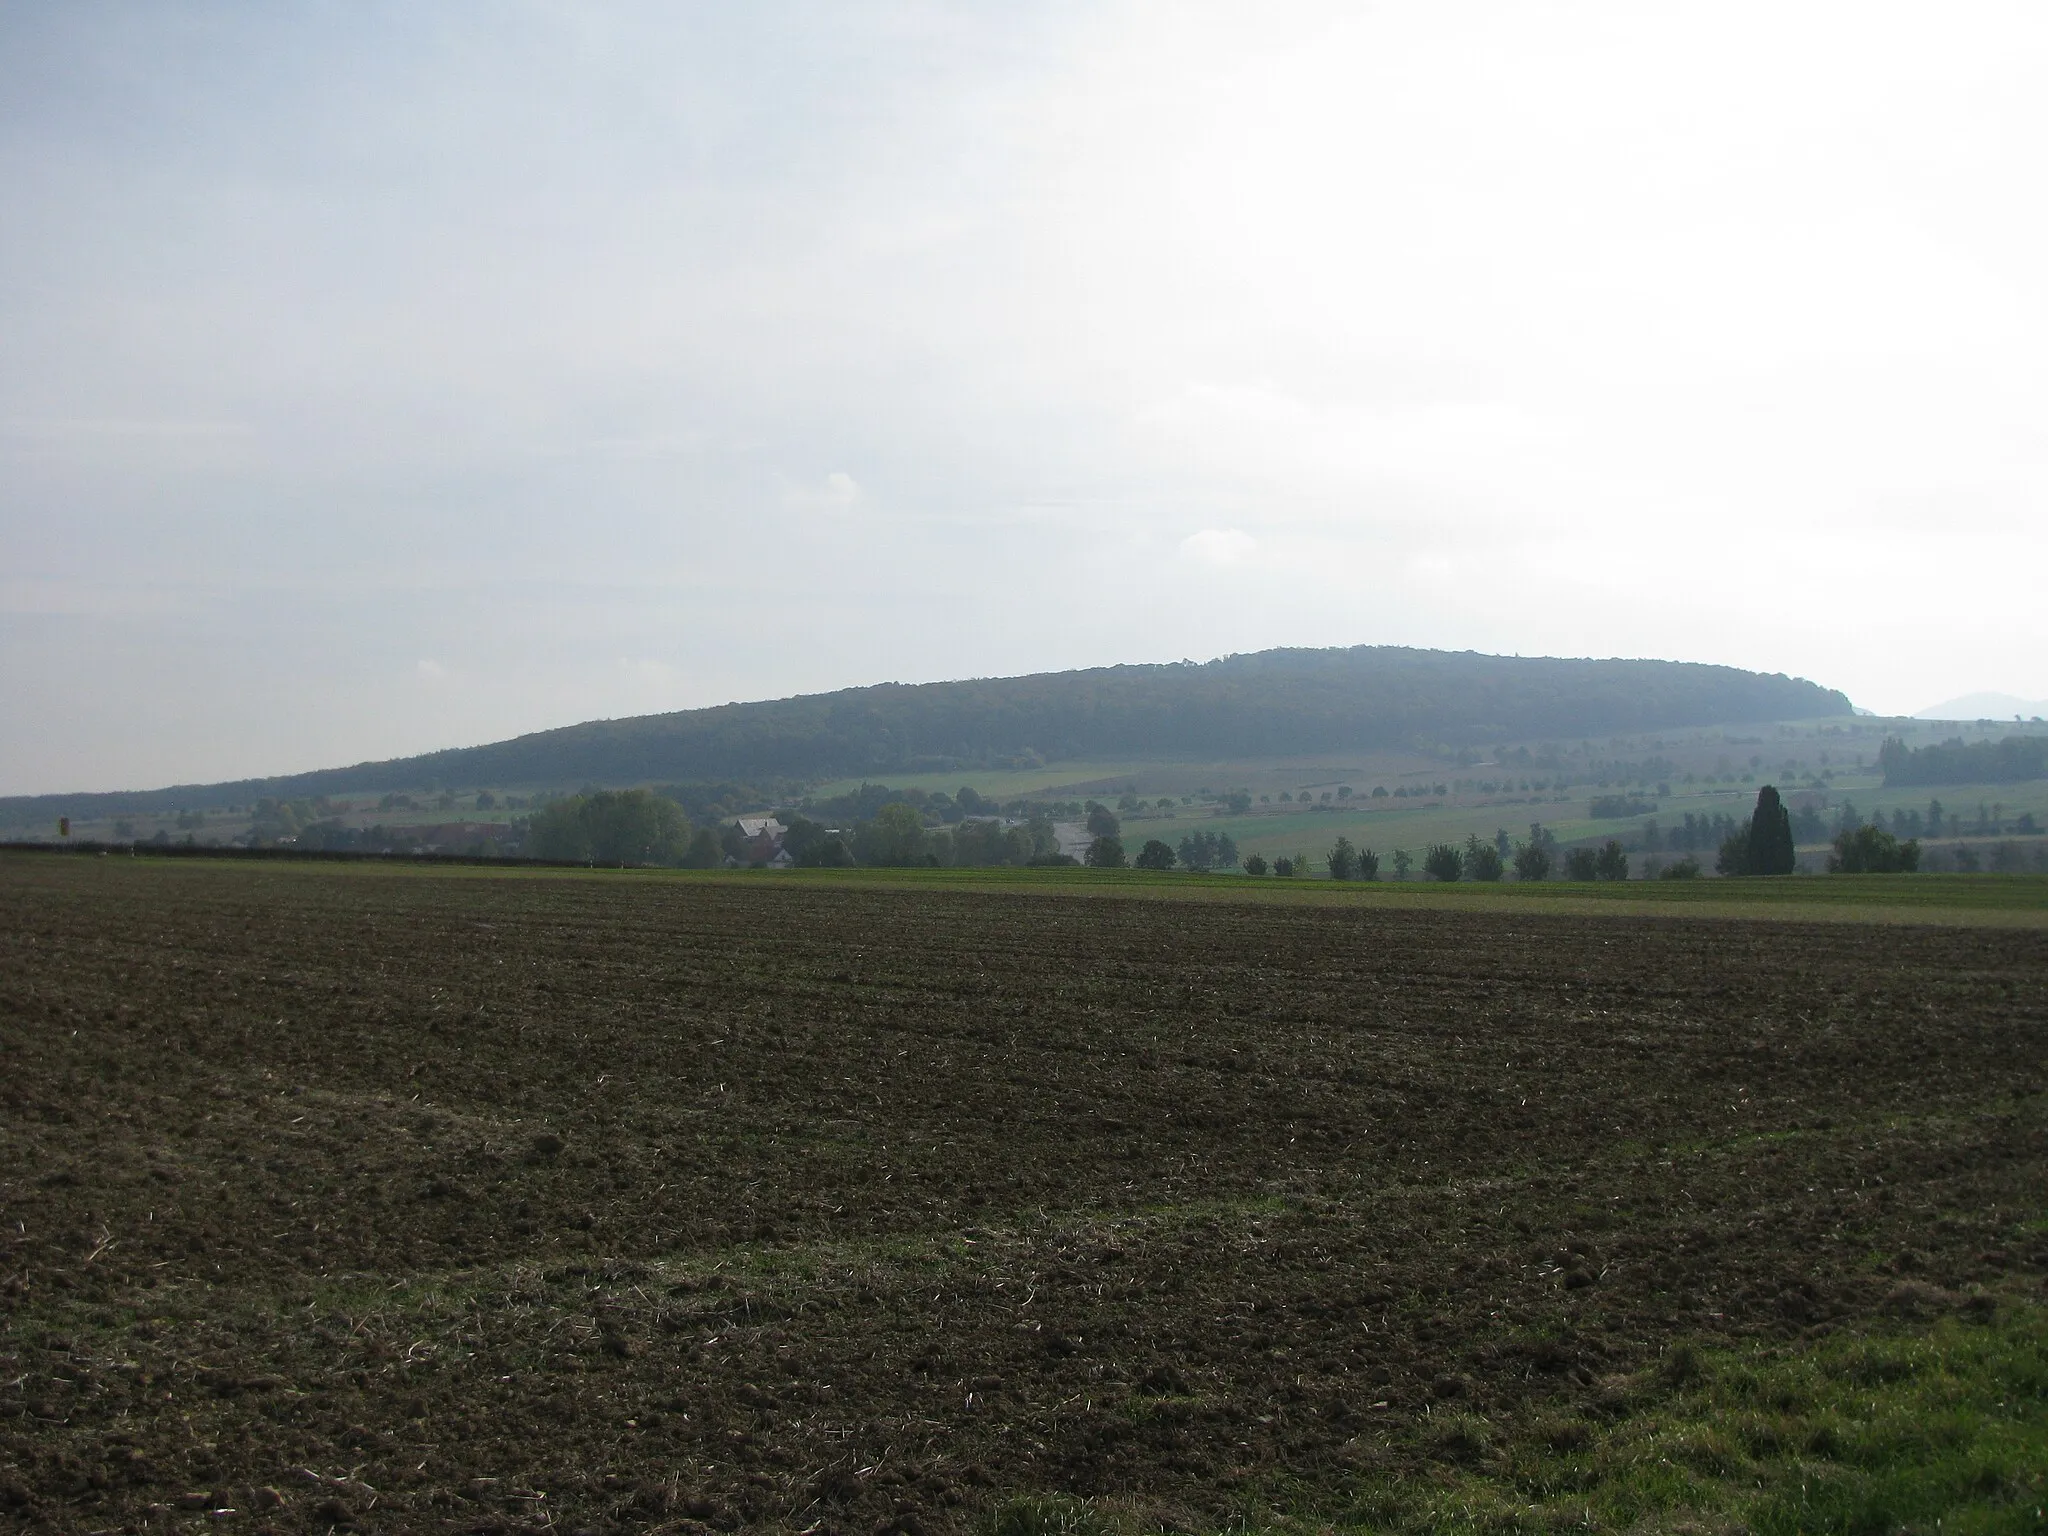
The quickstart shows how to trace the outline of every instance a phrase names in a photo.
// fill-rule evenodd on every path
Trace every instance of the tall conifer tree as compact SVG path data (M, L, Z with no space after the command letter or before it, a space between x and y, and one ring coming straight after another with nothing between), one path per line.
M1748 873L1760 875L1791 874L1796 868L1795 846L1789 813L1775 786L1765 785L1760 789L1750 828L1748 847Z

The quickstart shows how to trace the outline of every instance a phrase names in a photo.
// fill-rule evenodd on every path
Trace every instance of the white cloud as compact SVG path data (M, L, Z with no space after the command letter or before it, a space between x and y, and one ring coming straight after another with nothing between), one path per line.
M1238 529L1211 529L1202 530L1182 540L1179 547L1183 557L1214 568L1224 568L1238 565L1250 558L1258 550L1258 540Z
M803 484L789 483L785 489L784 504L792 510L838 516L850 514L866 500L865 492L852 475L844 471L833 471L818 482Z
M226 35L150 6L15 8L0 72L0 717L36 749L0 760L0 790L185 779L502 736L562 720L855 683L1358 641L1688 657L1806 673L1883 709L1987 688L2048 695L2048 605L1999 597L2001 575L2048 565L2048 201L2048 9L2014 0L1929 12L1878 4L1359 7L1348 0L998 7L486 7L459 1L367 15L273 6ZM56 680L88 675L109 719L137 719L202 675L244 678L241 709L92 739ZM1767 537L1780 587L1733 595L1716 560ZM1147 564L1226 573L1240 601L1187 604ZM1866 601L1889 582L1912 593L1895 618Z

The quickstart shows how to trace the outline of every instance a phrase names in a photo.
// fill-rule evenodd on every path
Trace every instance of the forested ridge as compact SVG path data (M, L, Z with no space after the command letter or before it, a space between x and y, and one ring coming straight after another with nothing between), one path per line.
M1571 738L1663 727L1849 714L1846 696L1805 680L1699 663L1512 657L1391 647L1270 650L1197 663L1130 665L1026 676L910 685L884 684L792 698L585 723L486 745L274 778L130 793L37 796L0 800L0 820L65 811L79 816L219 805L276 797L447 786L561 786L703 779L812 780L862 774L1024 766L1048 761L1189 756L1282 756L1353 748L1411 746L1424 749L1548 737Z

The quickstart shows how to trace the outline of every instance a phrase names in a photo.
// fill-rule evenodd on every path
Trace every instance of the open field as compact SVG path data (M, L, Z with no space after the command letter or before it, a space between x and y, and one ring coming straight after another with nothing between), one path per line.
M1484 891L988 871L719 876L432 869L0 856L0 1514L26 1529L948 1531L997 1517L1007 1531L1319 1521L1416 1529L1663 1529L1688 1509L1777 1529L1888 1529L1974 1506L1980 1529L2034 1530L2048 1472L2041 1309L2048 1300L2048 947L2041 880L1816 880ZM1880 1498L1877 1470L1928 1462L1881 1526L1806 1517L1830 1498Z

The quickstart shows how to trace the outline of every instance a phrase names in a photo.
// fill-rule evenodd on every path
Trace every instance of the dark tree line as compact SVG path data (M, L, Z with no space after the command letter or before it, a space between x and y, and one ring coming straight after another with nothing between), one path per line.
M1960 737L1935 745L1910 750L1899 738L1886 738L1877 756L1886 787L1978 783L2007 783L2048 777L2048 737L2012 735L1996 742L1965 743Z

